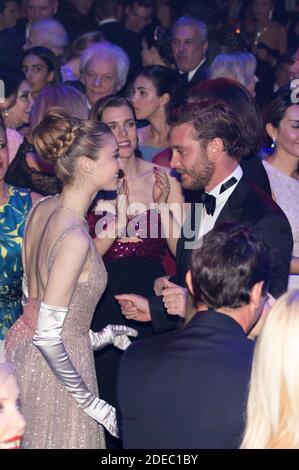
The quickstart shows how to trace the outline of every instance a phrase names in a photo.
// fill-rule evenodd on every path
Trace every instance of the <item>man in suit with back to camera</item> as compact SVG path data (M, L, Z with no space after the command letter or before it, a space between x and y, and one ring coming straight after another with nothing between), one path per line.
M187 189L205 188L198 203L203 203L195 206L195 215L201 214L198 226L193 234L195 242L200 243L211 229L225 221L249 223L264 241L269 250L273 267L269 290L270 294L276 298L287 290L290 263L293 246L293 240L290 225L284 213L270 197L256 186L252 186L243 175L239 162L246 153L245 142L242 136L242 123L225 103L208 101L183 106L172 125L170 133L170 141L173 153L170 165L180 174L183 187ZM123 294L116 297L126 318L137 321L152 321L153 330L157 333L174 329L180 324L180 318L185 316L185 276L194 244L190 244L185 228L191 226L188 218L178 240L176 252L177 274L168 280L163 279L155 289L157 296L149 299L132 294Z
M205 238L202 247L192 252L191 270L187 272L186 281L193 298L194 309L189 310L185 327L174 331L135 342L124 355L121 361L118 384L119 425L124 448L195 449L230 449L239 447L244 427L244 418L248 384L250 377L254 342L245 336L256 323L265 303L270 277L270 259L267 247L250 226L225 223L210 232Z

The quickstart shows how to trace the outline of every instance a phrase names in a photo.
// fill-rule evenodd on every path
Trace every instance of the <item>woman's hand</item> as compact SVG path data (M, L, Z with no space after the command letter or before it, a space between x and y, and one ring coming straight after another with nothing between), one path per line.
M154 171L153 169L155 179L155 183L153 187L153 192L152 194L154 203L158 204L167 202L169 194L170 194L170 184L167 173L166 171L160 168L156 167L154 167Z

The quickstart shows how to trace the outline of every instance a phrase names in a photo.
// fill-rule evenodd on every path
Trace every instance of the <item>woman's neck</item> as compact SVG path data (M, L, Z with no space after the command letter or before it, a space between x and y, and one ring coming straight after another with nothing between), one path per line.
M87 192L85 187L80 188L76 188L74 184L73 186L65 186L59 196L59 202L62 206L70 209L74 212L83 217L85 216L92 202L96 196L97 192L96 190L92 192L91 191Z
M268 157L267 162L274 168L291 177L296 177L298 174L298 158L286 152L282 149L278 147L270 157Z
M169 127L166 121L166 119L165 114L160 114L155 117L153 117L150 121L150 128L149 130L150 140L154 147L161 147L168 146Z
M121 158L121 167L124 173L126 178L128 181L137 179L139 176L139 163L138 158L136 158L134 154L133 156L132 156L128 158Z

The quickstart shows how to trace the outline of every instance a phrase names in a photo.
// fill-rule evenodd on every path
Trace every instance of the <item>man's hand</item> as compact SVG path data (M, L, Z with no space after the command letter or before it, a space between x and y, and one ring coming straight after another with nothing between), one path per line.
M184 318L186 314L186 302L188 290L173 283L166 279L164 279L164 288L162 294L163 298L163 302L168 314L172 315L176 315L180 316Z
M144 297L138 295L132 294L123 294L119 295L116 295L115 298L118 302L121 308L122 313L126 318L128 320L133 320L142 322L146 322L151 321L150 311L149 306L148 300Z
M162 276L157 278L156 278L154 282L154 291L156 295L157 296L161 296L162 294L163 289L165 288L164 281L169 279L170 276Z

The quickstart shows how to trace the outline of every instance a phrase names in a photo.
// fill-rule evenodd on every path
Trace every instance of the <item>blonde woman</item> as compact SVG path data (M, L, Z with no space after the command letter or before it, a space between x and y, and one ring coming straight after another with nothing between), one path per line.
M258 449L274 449L299 448L299 405L298 401L299 387L299 290L295 290L281 296L273 306L266 319L255 349L247 408L247 423L241 447L243 449L253 448Z

